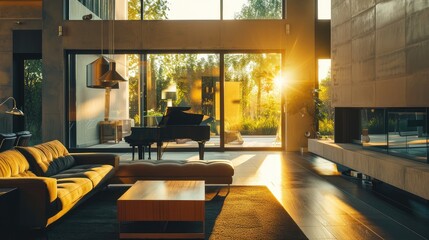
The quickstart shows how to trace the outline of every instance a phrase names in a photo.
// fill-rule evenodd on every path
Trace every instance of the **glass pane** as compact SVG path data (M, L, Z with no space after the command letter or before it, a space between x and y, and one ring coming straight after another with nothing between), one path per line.
M220 117L219 68L219 54L148 54L147 89L147 115L144 117L148 118L147 125L156 124L169 106L178 107L191 107L190 113L204 114L203 123L211 126L211 137L210 141L206 143L206 147L215 146L219 146ZM168 147L196 147L198 143L191 141L176 141L176 143L170 143Z
M156 1L150 0L144 0L143 3L144 8L143 19L146 20L162 20L167 19L167 14L169 10L168 3L167 5L167 0Z
M223 19L282 19L282 8L283 0L223 0Z
M361 109L361 142L364 147L369 147L383 151L387 151L387 140L385 124L385 109Z
M281 146L281 133L280 128L281 124L281 91L282 87L281 66L281 54L227 54L225 57L225 99L224 103L225 121L225 146L230 147L277 147Z
M129 117L133 120L135 125L141 125L141 109L143 109L141 105L142 101L141 79L142 77L141 71L143 66L142 67L141 55L137 54L129 54L125 56L127 56L128 78L128 83L129 93L128 97L129 101Z
M69 20L135 20L141 20L141 0L69 0Z
M331 18L331 0L318 0L318 19L321 20L330 20Z
M220 20L220 0L165 0L166 4L166 8L159 8L166 11L166 19L173 20ZM145 6L145 15L147 11ZM144 19L151 19L147 18L146 15ZM165 19L164 17L160 19Z
M394 154L411 158L419 161L426 162L427 158L427 118L427 114L424 110L416 111L402 111L389 111L388 116L389 131L388 133L389 147L388 152Z
M42 78L43 80L42 71L42 59L37 59L35 60L24 60L24 100L23 111L25 114L25 130L30 131L32 135L29 142L29 145L33 145L41 143L42 141L41 125L42 121Z
M76 77L71 79L70 94L70 145L77 148L88 147L109 147L113 144L122 142L123 131L119 130L124 124L131 125L132 121L129 116L129 94L128 81L118 83L117 87L108 88L100 85L88 86L87 81L87 66L101 57L97 55L80 54L75 56L75 61L71 63L71 69L76 70L71 75ZM113 59L116 63L116 71L126 79L128 79L129 72L127 55L117 55L109 55L108 58ZM129 147L127 143L123 146Z
M330 74L331 64L331 59L318 59L318 79L319 83L318 96L318 100L320 101L318 105L318 115L319 119L318 126L318 132L322 138L333 138L334 132L334 109L332 106L332 99L331 95L332 91L332 83Z

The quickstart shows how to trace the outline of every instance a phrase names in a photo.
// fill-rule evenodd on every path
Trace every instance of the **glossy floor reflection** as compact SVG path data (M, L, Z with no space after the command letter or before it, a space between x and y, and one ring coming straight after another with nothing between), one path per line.
M206 152L205 159L230 159L234 164L235 168L234 185L266 185L273 193L303 231L309 239L400 239L429 239L429 204L425 201L412 198L382 184L373 185L340 175L334 164L317 156L307 153L303 155L296 153L264 152ZM184 152L178 153L166 152L162 159L197 159L199 154L192 152ZM121 161L130 161L131 154L121 154Z

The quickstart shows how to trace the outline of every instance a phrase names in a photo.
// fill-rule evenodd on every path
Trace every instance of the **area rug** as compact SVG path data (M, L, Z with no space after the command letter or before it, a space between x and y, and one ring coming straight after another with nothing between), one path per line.
M220 240L257 239L272 240L287 239L307 239L297 225L267 188L263 186L231 186L229 193L226 187L207 186L206 189L206 217L205 232L206 239ZM48 228L46 239L53 240L79 240L83 239L100 240L109 240L118 239L119 224L117 220L116 201L128 188L114 186L97 194L67 214L61 219Z

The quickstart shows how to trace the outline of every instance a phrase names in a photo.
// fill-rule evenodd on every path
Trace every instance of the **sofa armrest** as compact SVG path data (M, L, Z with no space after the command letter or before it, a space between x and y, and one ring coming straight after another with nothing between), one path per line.
M50 217L51 211L50 207L57 198L57 180L53 178L41 177L10 177L6 178L0 178L0 188L18 188L19 202L19 221L21 226L36 228L45 227L47 223L47 219Z
M120 159L119 155L115 154L105 153L75 153L71 154L75 160L77 165L90 164L105 164L112 165L115 169L119 164L119 159Z

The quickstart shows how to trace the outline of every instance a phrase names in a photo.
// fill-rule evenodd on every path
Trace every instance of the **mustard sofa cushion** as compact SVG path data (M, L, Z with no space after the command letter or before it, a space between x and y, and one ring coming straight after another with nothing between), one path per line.
M48 142L33 146L34 147L16 147L16 149L22 153L27 159L30 165L33 172L38 176L50 177L58 173L71 167L75 164L75 160L69 153L65 146L61 142L57 140L52 141Z
M62 209L73 205L93 189L92 183L89 179L85 178L69 178L65 179L57 179L57 200L58 211L62 210Z
M85 178L89 179L92 183L93 187L97 186L112 170L114 167L110 165L92 164L86 164L82 165L77 165L60 173L53 176L51 176L57 179L81 178Z
M35 174L29 170L30 166L28 162L25 158L21 153L17 151L12 149L13 150L8 150L0 153L0 177L35 177Z

